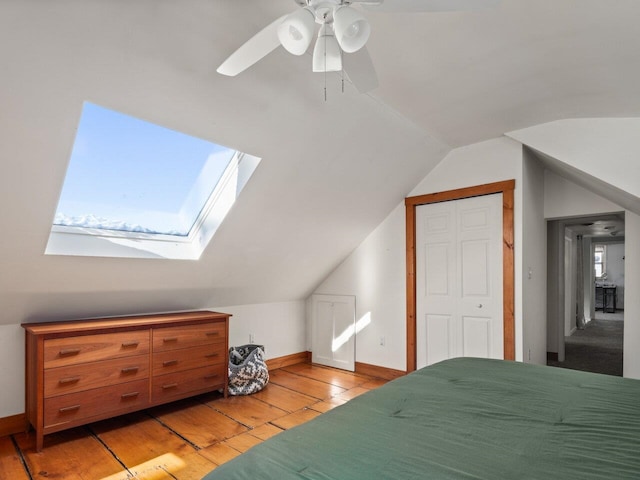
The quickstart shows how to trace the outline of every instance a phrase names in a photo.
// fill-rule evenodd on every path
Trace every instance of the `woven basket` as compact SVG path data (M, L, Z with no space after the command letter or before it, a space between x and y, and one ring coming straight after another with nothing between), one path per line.
M264 346L250 344L229 348L229 366L228 393L231 395L248 395L262 390L269 380L269 375L267 366L265 360Z

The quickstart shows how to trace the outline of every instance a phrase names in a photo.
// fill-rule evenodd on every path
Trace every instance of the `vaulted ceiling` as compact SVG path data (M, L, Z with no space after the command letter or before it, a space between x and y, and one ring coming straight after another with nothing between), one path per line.
M561 118L638 116L640 99L640 3L635 0L503 0L496 8L478 12L401 14L367 13L373 31L367 45L378 73L380 87L362 96L349 83L341 94L339 74L312 74L310 54L295 58L280 48L233 79L214 71L231 52L272 20L298 7L293 0L141 0L133 1L75 0L5 0L0 3L0 224L0 304L3 308L2 324L28 320L144 312L299 299L304 297L362 241L451 148L499 136L504 133ZM200 261L142 260L43 256L82 105L85 100L261 157L263 161Z

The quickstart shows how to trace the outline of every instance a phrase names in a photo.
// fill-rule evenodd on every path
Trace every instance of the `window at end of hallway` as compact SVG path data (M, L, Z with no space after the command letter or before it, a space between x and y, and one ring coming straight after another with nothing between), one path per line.
M594 246L594 260L595 276L597 280L606 279L606 245L599 244Z

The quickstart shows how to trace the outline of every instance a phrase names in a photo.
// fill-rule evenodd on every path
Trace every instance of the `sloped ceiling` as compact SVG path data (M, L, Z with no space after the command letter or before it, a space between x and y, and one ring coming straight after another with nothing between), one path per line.
M508 136L531 148L547 168L564 177L635 213L640 214L640 139L640 118L583 118L559 120L507 133Z
M0 323L121 314L300 299L305 297L402 199L453 147L499 136L505 132L561 118L581 116L636 116L639 106L640 64L639 1L610 0L504 0L497 9L474 13L402 14L367 14L373 29L368 46L379 75L380 88L361 96L347 83L345 93L339 92L339 76L310 73L311 56L294 57L279 49L236 78L221 77L214 70L232 51L273 19L297 8L292 0L139 0L135 1L73 0L4 0L0 5L0 221L4 228L0 240ZM200 261L141 260L43 256L82 105L85 100L262 157L263 162ZM326 79L328 99L322 97Z

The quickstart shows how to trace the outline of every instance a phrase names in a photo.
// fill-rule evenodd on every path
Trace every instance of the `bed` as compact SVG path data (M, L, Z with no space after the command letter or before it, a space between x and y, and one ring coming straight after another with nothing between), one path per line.
M457 358L424 368L358 397L305 424L279 434L209 473L204 480L267 479L341 479L476 479L640 479L640 381L590 373L497 360Z

